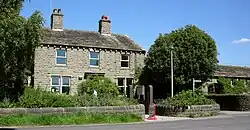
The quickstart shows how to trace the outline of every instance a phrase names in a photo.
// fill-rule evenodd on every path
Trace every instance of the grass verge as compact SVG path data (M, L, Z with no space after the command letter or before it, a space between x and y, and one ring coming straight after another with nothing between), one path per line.
M71 125L90 124L111 123L123 123L134 122L138 122L142 121L141 117L139 115L129 114L102 114L84 113L76 113L72 114L51 114L35 115L28 114L8 115L1 115L0 118L0 126L25 126L44 125Z

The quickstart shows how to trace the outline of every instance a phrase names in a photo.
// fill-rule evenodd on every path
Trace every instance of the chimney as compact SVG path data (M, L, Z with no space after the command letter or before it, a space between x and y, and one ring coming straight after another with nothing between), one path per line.
M110 25L111 22L108 16L103 15L99 21L99 33L102 34L111 34L111 25L110 27L111 23Z
M51 29L55 31L63 31L63 15L61 9L53 9L53 12L51 16Z

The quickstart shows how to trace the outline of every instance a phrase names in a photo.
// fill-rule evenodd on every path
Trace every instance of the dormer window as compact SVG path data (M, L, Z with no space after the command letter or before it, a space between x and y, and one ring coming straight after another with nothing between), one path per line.
M67 58L66 57L66 50L61 49L57 49L56 52L56 65L66 65Z
M121 57L121 68L129 68L129 55L125 54L122 54Z

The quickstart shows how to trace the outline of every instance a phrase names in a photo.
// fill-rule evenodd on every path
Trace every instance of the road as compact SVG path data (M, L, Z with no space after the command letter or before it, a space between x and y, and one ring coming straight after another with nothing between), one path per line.
M142 123L138 124L108 125L103 125L83 126L77 126L57 127L36 128L24 128L19 130L250 130L250 115L246 115L244 116L237 116L222 118L209 119L195 120L184 120L178 121L158 122Z

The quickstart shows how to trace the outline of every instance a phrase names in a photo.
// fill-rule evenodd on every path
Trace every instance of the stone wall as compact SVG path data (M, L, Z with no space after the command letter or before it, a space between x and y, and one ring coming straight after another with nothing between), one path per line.
M120 68L121 61L120 63L121 54L126 52L122 52L113 50L108 50L104 49L100 50L100 63L99 67L90 67L89 62L90 62L89 58L89 54L90 50L85 48L78 49L77 47L72 48L70 47L66 48L67 62L67 66L59 66L55 64L56 58L56 49L59 49L59 47L49 46L45 46L36 48L35 53L34 79L34 86L41 86L46 88L50 91L51 78L50 80L51 75L67 76L71 76L70 88L71 86L70 93L76 93L77 84L82 81L78 79L79 76L84 77L84 72L101 73L105 73L105 76L111 78L115 82L117 82L116 78L133 78L135 71L135 66L143 63L145 55L139 52L130 52L130 57L129 68Z
M217 104L213 104L215 105L193 105L186 107L175 107L171 106L173 107L167 106L157 105L156 110L156 115L167 116L185 116L198 115L211 114L215 114L220 112L220 106Z
M61 113L74 113L81 112L100 113L128 113L139 114L144 120L145 112L145 108L143 104L139 104L141 105L120 106L111 106L93 107L69 107L61 108L63 107L53 108L0 108L0 115L9 114L42 114Z

